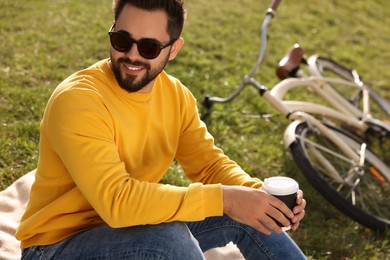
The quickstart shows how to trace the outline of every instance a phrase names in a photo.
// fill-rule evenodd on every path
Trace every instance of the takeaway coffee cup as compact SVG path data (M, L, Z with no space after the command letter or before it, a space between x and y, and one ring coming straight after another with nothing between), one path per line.
M278 176L266 178L263 184L262 189L268 193L271 194L281 200L292 210L296 204L296 199L297 193L299 189L299 185L294 179L286 177ZM282 227L283 230L288 230L291 228L291 224L289 227L285 227L277 221L276 221L278 225Z

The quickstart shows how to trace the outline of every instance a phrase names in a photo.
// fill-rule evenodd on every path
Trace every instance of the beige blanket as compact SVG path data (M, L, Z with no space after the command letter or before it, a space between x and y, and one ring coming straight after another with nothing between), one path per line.
M0 259L20 259L20 253L19 242L14 235L24 210L29 197L30 186L33 185L35 170L23 176L6 189L0 192Z
M29 196L30 188L34 180L35 169L23 176L6 189L0 192L0 260L9 260L20 259L20 254L19 241L14 237L15 232L26 206ZM213 249L206 252L205 255L207 260L235 260L244 259L235 245L229 244L222 248Z

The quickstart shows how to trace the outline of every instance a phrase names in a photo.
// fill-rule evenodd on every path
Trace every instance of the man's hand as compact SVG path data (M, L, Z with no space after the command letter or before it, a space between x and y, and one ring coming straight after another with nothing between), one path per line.
M291 220L293 224L292 225L291 229L294 231L298 229L300 222L303 218L305 215L306 200L303 197L303 193L300 189L297 194L296 206L294 207L293 212L295 216Z
M306 202L303 198L303 193L299 190L297 197L297 205L292 211L280 200L260 189L256 189L242 186L223 186L223 195L224 213L233 219L240 222L251 226L264 234L270 235L272 230L278 233L282 232L282 229L275 223L274 219L286 226L290 226L290 218L293 224L291 229L295 230L298 228L300 220L304 217L304 210Z

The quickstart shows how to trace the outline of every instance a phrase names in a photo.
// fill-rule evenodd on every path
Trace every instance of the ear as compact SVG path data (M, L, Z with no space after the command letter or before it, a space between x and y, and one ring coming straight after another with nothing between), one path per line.
M173 44L170 50L169 61L174 60L176 56L180 50L184 43L184 39L180 37L180 38L177 39Z

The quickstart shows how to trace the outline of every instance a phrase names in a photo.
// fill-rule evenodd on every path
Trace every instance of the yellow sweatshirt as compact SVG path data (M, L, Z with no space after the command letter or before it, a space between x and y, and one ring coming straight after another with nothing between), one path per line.
M177 80L163 72L157 77L152 91L146 94L136 93L129 93L119 87L107 60L102 60L89 68L75 73L61 83L53 93L46 107L40 129L40 154L35 181L32 187L29 203L16 234L23 248L54 243L83 230L101 225L108 225L112 227L121 227L177 221L198 221L210 216L223 215L222 194L221 184L261 187L260 180L250 177L236 164L215 147L213 139L199 118L195 99L188 89ZM171 165L174 159L178 161L187 175L193 182L189 187L179 187L158 183Z

